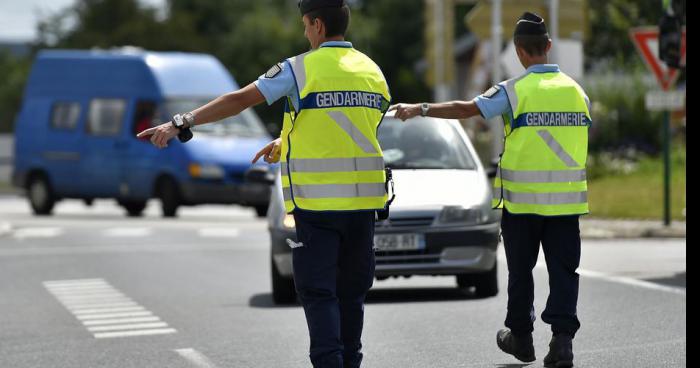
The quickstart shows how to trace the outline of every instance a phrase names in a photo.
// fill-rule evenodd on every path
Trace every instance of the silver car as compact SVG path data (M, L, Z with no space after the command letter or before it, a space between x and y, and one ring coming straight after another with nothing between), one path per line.
M402 122L388 114L377 131L386 164L393 171L396 199L392 205L389 220L377 221L375 235L376 269L375 275L378 280L394 277L418 275L455 276L459 288L473 288L476 295L484 298L498 294L497 269L497 253L500 213L491 208L491 187L486 174L469 139L457 121L421 117ZM291 251L286 239L296 240L294 217L285 213L282 195L281 181L279 176L272 191L268 216L271 247L272 293L275 303L289 303L296 299L292 272Z

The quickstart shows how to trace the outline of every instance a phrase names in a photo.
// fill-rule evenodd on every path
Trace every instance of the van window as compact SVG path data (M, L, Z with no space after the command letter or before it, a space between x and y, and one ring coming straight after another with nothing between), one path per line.
M240 114L235 116L226 118L215 123L197 126L192 129L198 133L225 136L252 137L263 137L267 135L267 132L259 119L250 108ZM174 114L191 111L207 103L216 97L206 99L170 99L165 101L165 112L167 115L163 117L165 121L169 121Z
M121 99L93 99L90 103L88 115L87 132L93 135L107 136L116 135L120 132L121 125L126 107L126 101Z
M132 134L134 137L139 133L143 131L156 125L158 122L155 120L157 116L157 104L153 101L138 101L136 105L132 126ZM150 137L142 138L140 140L149 141Z
M51 126L56 129L73 130L77 125L80 113L80 104L76 102L56 102L53 106L51 116Z

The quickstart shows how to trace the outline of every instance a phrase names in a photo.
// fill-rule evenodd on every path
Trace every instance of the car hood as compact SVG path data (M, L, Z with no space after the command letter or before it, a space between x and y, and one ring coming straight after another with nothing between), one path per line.
M392 205L392 210L427 210L432 209L439 210L446 206L461 206L468 208L484 204L490 201L491 192L488 181L483 173L475 170L415 170L393 169L396 198Z
M192 140L183 146L194 161L206 164L218 164L226 166L231 165L241 165L250 166L250 163L255 154L271 140L269 137L256 137L252 138L246 137L226 137L202 134L199 134Z

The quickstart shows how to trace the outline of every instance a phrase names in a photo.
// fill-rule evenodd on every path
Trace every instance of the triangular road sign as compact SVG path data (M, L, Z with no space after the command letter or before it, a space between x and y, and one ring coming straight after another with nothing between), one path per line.
M664 62L660 60L658 52L658 27L642 27L631 29L630 34L638 51L644 60L646 64L655 76L659 84L663 90L669 90L679 76L678 69L668 68ZM686 31L684 26L682 31L681 52L681 64L685 66L686 52Z

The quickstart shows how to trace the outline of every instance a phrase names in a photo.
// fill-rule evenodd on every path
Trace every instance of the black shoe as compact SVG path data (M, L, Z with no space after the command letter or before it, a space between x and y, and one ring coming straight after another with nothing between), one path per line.
M530 333L520 336L516 336L508 329L503 329L497 332L497 346L504 352L512 355L520 361L529 363L536 360L532 334Z
M549 345L550 349L547 355L544 359L544 363L545 367L549 367L564 368L573 367L572 337L567 334L559 334L554 336L553 336Z

